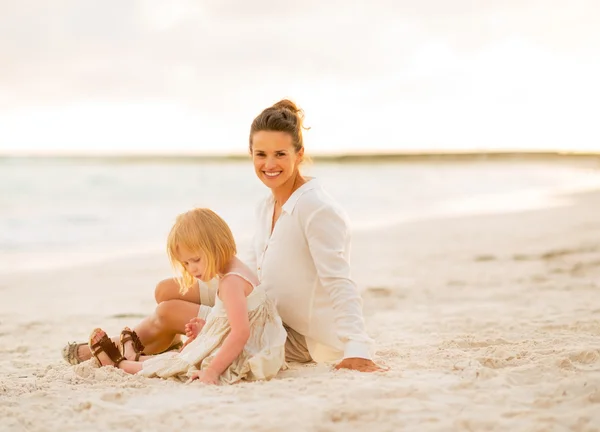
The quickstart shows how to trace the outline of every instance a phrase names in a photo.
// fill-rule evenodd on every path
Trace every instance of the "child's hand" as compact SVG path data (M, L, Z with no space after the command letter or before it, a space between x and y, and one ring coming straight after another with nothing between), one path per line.
M195 338L200 332L204 326L206 322L202 319L198 317L194 317L185 325L185 329L186 335L189 338Z
M190 320L184 327L187 339L181 349L182 350L190 343L195 339L205 325L205 320L200 318L196 317Z
M201 383L209 385L219 385L219 376L214 370L209 367L203 370L193 372L190 378L187 383L194 381L198 381Z

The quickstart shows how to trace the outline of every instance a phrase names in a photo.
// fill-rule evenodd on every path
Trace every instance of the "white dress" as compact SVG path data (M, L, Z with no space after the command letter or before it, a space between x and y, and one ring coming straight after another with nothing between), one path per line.
M250 336L242 352L220 376L221 384L232 384L241 380L263 380L272 378L281 370L285 368L285 346L287 335L274 303L266 294L261 286L256 286L244 276L233 271L227 274L241 277L253 286L253 291L247 296L247 306L250 325ZM143 368L138 374L148 377L175 378L184 381L195 371L207 368L216 355L231 330L225 308L221 300L216 296L215 305L207 317L205 325L198 336L179 353L169 352L155 356L143 362Z

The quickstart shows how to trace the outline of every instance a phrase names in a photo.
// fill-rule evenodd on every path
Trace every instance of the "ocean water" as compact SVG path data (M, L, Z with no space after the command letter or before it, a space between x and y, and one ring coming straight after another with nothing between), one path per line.
M28 270L33 271L98 261L130 255L163 251L167 233L177 214L197 206L213 208L228 222L240 243L247 242L253 233L255 204L269 192L255 176L250 161L214 161L179 163L163 160L142 163L125 161L6 158L0 160L0 273ZM592 166L552 163L480 161L479 162L409 163L395 162L361 163L316 163L306 168L306 174L317 177L322 184L347 210L355 230L370 229L426 218L473 213L514 211L559 204L558 194L600 187L600 171Z

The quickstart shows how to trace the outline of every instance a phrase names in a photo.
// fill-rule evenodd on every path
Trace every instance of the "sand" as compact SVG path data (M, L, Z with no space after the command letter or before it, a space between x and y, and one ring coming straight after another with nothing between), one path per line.
M132 325L153 308L153 291L156 281L171 274L165 257L150 255L85 267L0 276L0 429L19 431L121 430L126 431L182 430L315 431L506 431L600 431L600 192L563 197L568 206L518 213L422 221L386 229L355 232L353 257L356 278L363 288L368 331L377 341L377 361L392 368L388 373L366 374L333 370L327 365L295 366L270 382L248 383L226 387L208 387L130 376L112 368L94 368L89 361L73 368L62 361L59 349L69 340L84 340L93 328L100 325L113 334L125 325Z

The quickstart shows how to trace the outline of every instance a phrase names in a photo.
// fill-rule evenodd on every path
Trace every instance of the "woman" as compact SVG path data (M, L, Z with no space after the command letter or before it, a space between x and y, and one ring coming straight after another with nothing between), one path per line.
M300 354L317 362L343 359L337 367L370 371L379 369L371 360L372 342L365 332L361 296L350 276L349 254L350 250L350 233L346 215L332 198L326 193L315 179L302 176L299 169L304 157L302 113L290 100L282 100L262 112L252 123L249 144L256 174L273 193L258 206L258 225L253 244L254 252L250 267L255 269L268 294L277 301L279 312L285 324L293 330L289 332Z
M292 101L283 100L259 113L251 125L249 147L257 177L272 191L269 197L259 204L257 211L258 223L248 264L255 271L270 297L276 300L278 310L288 330L286 357L287 361L308 362L339 361L336 367L368 372L382 370L371 359L372 342L365 332L361 297L350 275L349 255L350 249L350 232L346 215L336 202L325 192L316 179L302 176L299 168L304 158L303 127L303 113ZM210 289L202 286L189 297L179 295L177 281L162 281L157 288L157 309L154 315L146 319L134 329L146 347L145 353L150 354L168 348L176 334L184 333L185 323L197 315L205 316L206 306L211 304ZM79 359L89 358L89 347L78 345ZM205 293L201 300L200 288Z

